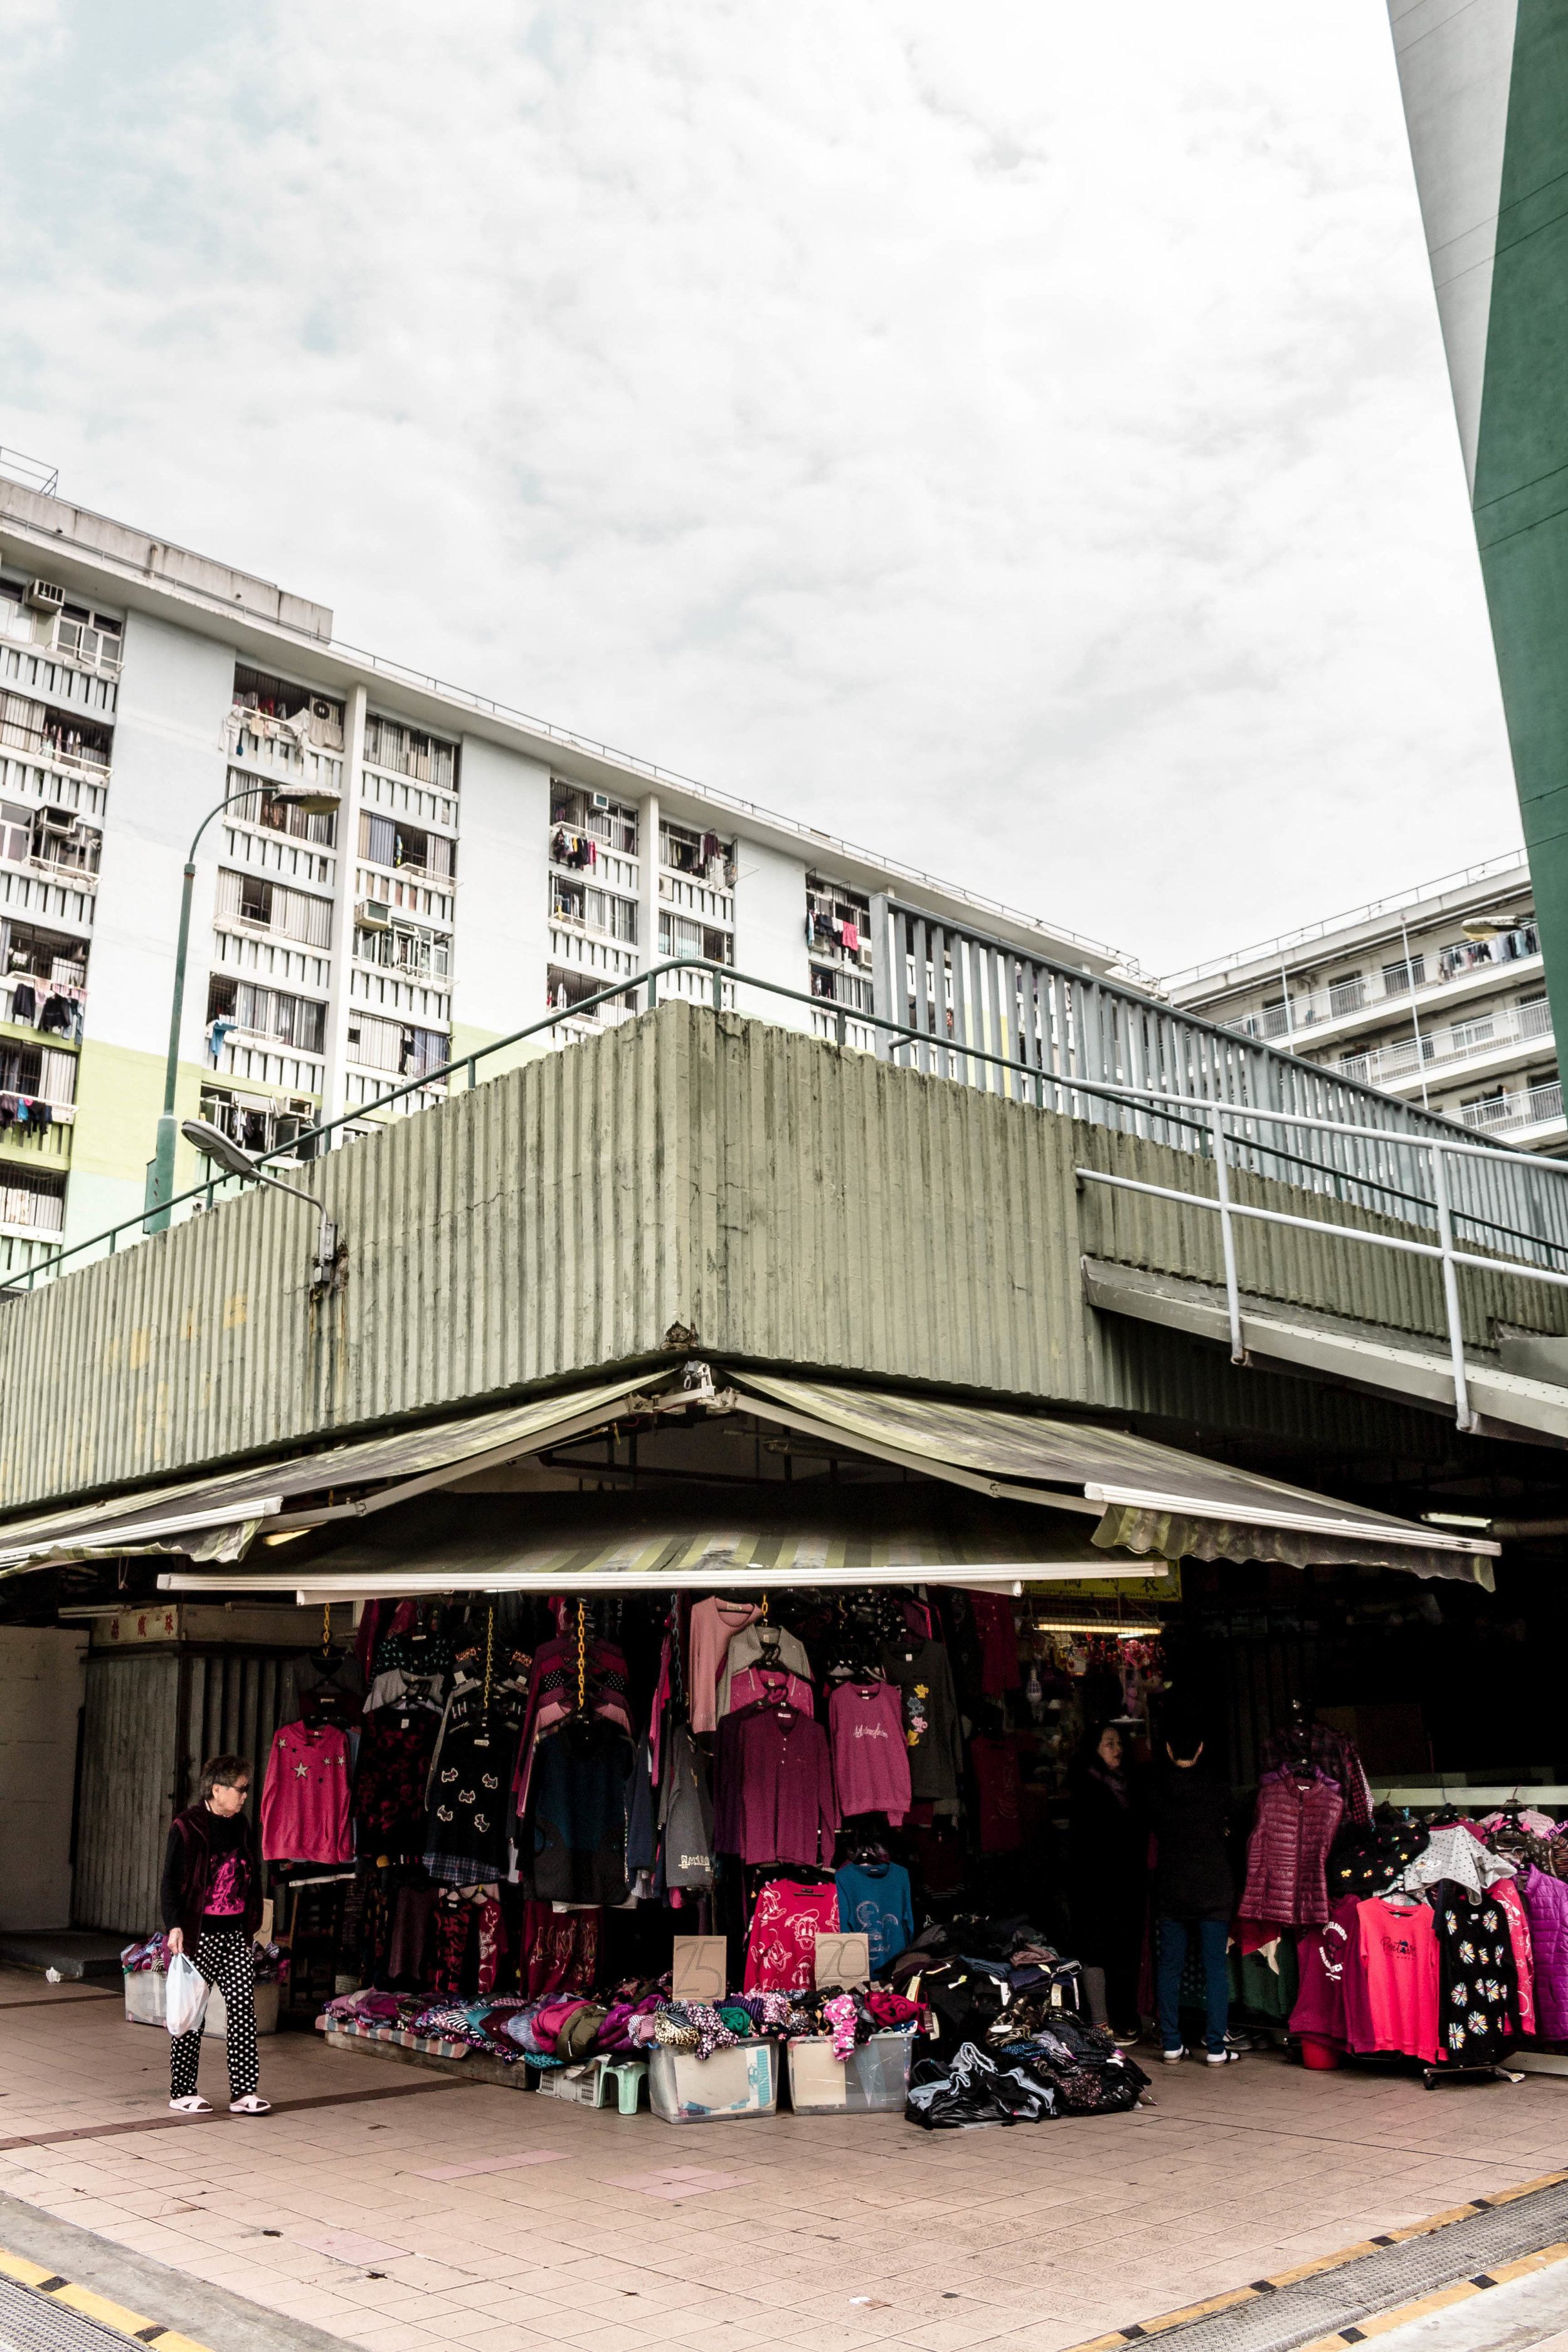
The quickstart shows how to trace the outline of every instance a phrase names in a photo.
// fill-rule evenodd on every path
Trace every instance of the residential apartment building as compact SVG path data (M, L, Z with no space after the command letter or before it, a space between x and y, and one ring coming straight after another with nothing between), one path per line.
M1529 870L1522 852L1500 858L1173 975L1163 985L1173 1003L1414 1104L1453 1118L1479 1134L1526 1150L1561 1154L1568 1133Z
M413 1082L397 1111L439 1100L447 1064L558 1013L528 1050L547 1051L640 1008L649 965L695 956L736 971L724 1002L868 1048L873 1006L931 1032L1005 1041L1021 971L1101 974L1116 966L1111 950L336 642L330 609L8 478L0 482L0 1272L141 1213L163 1089L184 864L199 827L175 1109L212 1119L250 1149L288 1148L326 1117L384 1118L388 1094ZM662 994L711 992L710 974L673 971L657 983ZM331 812L310 812L285 794L301 785L339 796ZM174 1179L181 1190L206 1172L182 1140ZM748 998L743 975L795 992Z

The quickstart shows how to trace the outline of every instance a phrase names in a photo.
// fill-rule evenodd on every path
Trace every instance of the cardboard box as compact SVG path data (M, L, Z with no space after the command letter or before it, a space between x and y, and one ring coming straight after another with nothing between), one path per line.
M816 1985L818 1990L832 1988L845 1989L868 1984L870 1979L868 1936L865 1931L819 1933L816 1939Z
M727 1943L723 1937L675 1937L673 1941L672 1977L672 1999L677 2000L716 2004L723 2000L727 1991Z

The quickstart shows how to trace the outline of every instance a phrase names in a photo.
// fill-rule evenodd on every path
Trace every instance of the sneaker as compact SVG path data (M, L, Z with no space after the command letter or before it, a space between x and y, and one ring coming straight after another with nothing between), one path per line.
M1179 2045L1174 2048L1164 2048L1162 2053L1164 2063L1172 2063L1183 2061L1187 2054L1184 2045Z
M1112 2038L1114 2045L1119 2049L1130 2049L1137 2046L1142 2038L1141 2032L1113 2032Z
M170 2097L169 2105L171 2112L195 2115L209 2114L213 2112L210 2103L198 2095L189 2095L182 2097Z
M1226 2048L1217 2052L1210 2052L1206 2053L1206 2063L1211 2066L1223 2066L1240 2062L1241 2054L1238 2051Z

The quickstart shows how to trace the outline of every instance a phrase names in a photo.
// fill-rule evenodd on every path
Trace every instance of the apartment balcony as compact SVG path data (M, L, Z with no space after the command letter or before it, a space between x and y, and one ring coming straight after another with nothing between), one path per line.
M1537 945L1531 944L1521 952L1441 968L1412 987L1385 989L1380 974L1367 975L1350 982L1290 996L1288 1014L1284 1002L1220 1024L1246 1036L1280 1045L1285 1050L1318 1059L1323 1047L1359 1031L1385 1024L1414 1011L1426 1020L1428 1004L1446 1013L1448 1007L1543 976L1543 962ZM1534 925L1507 936L1521 941L1534 941ZM1187 1008L1204 1017L1203 1008Z
M1337 1066L1344 1077L1398 1094L1446 1079L1450 1072L1470 1068L1479 1076L1489 1065L1503 1068L1510 1061L1540 1056L1542 1042L1553 1036L1550 1006L1543 1001L1481 1014L1423 1034L1419 1051L1414 1037L1342 1057Z
M1465 1126L1487 1137L1506 1139L1509 1143L1537 1147L1568 1139L1568 1120L1564 1115L1563 1081L1559 1078L1542 1084L1464 1106L1459 1115Z
M229 716L228 731L232 739L231 760L247 772L257 771L263 779L318 782L326 790L342 792L343 762L342 753L308 744L302 746L282 723L235 709Z

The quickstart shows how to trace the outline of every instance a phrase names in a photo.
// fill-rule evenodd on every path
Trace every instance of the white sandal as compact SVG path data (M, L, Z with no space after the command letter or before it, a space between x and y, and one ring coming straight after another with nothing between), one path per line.
M180 2097L170 2097L169 2105L172 2112L195 2115L213 2113L212 2105L197 2093Z
M230 2114L258 2116L270 2112L270 2104L254 2093L230 2102L229 2110Z

